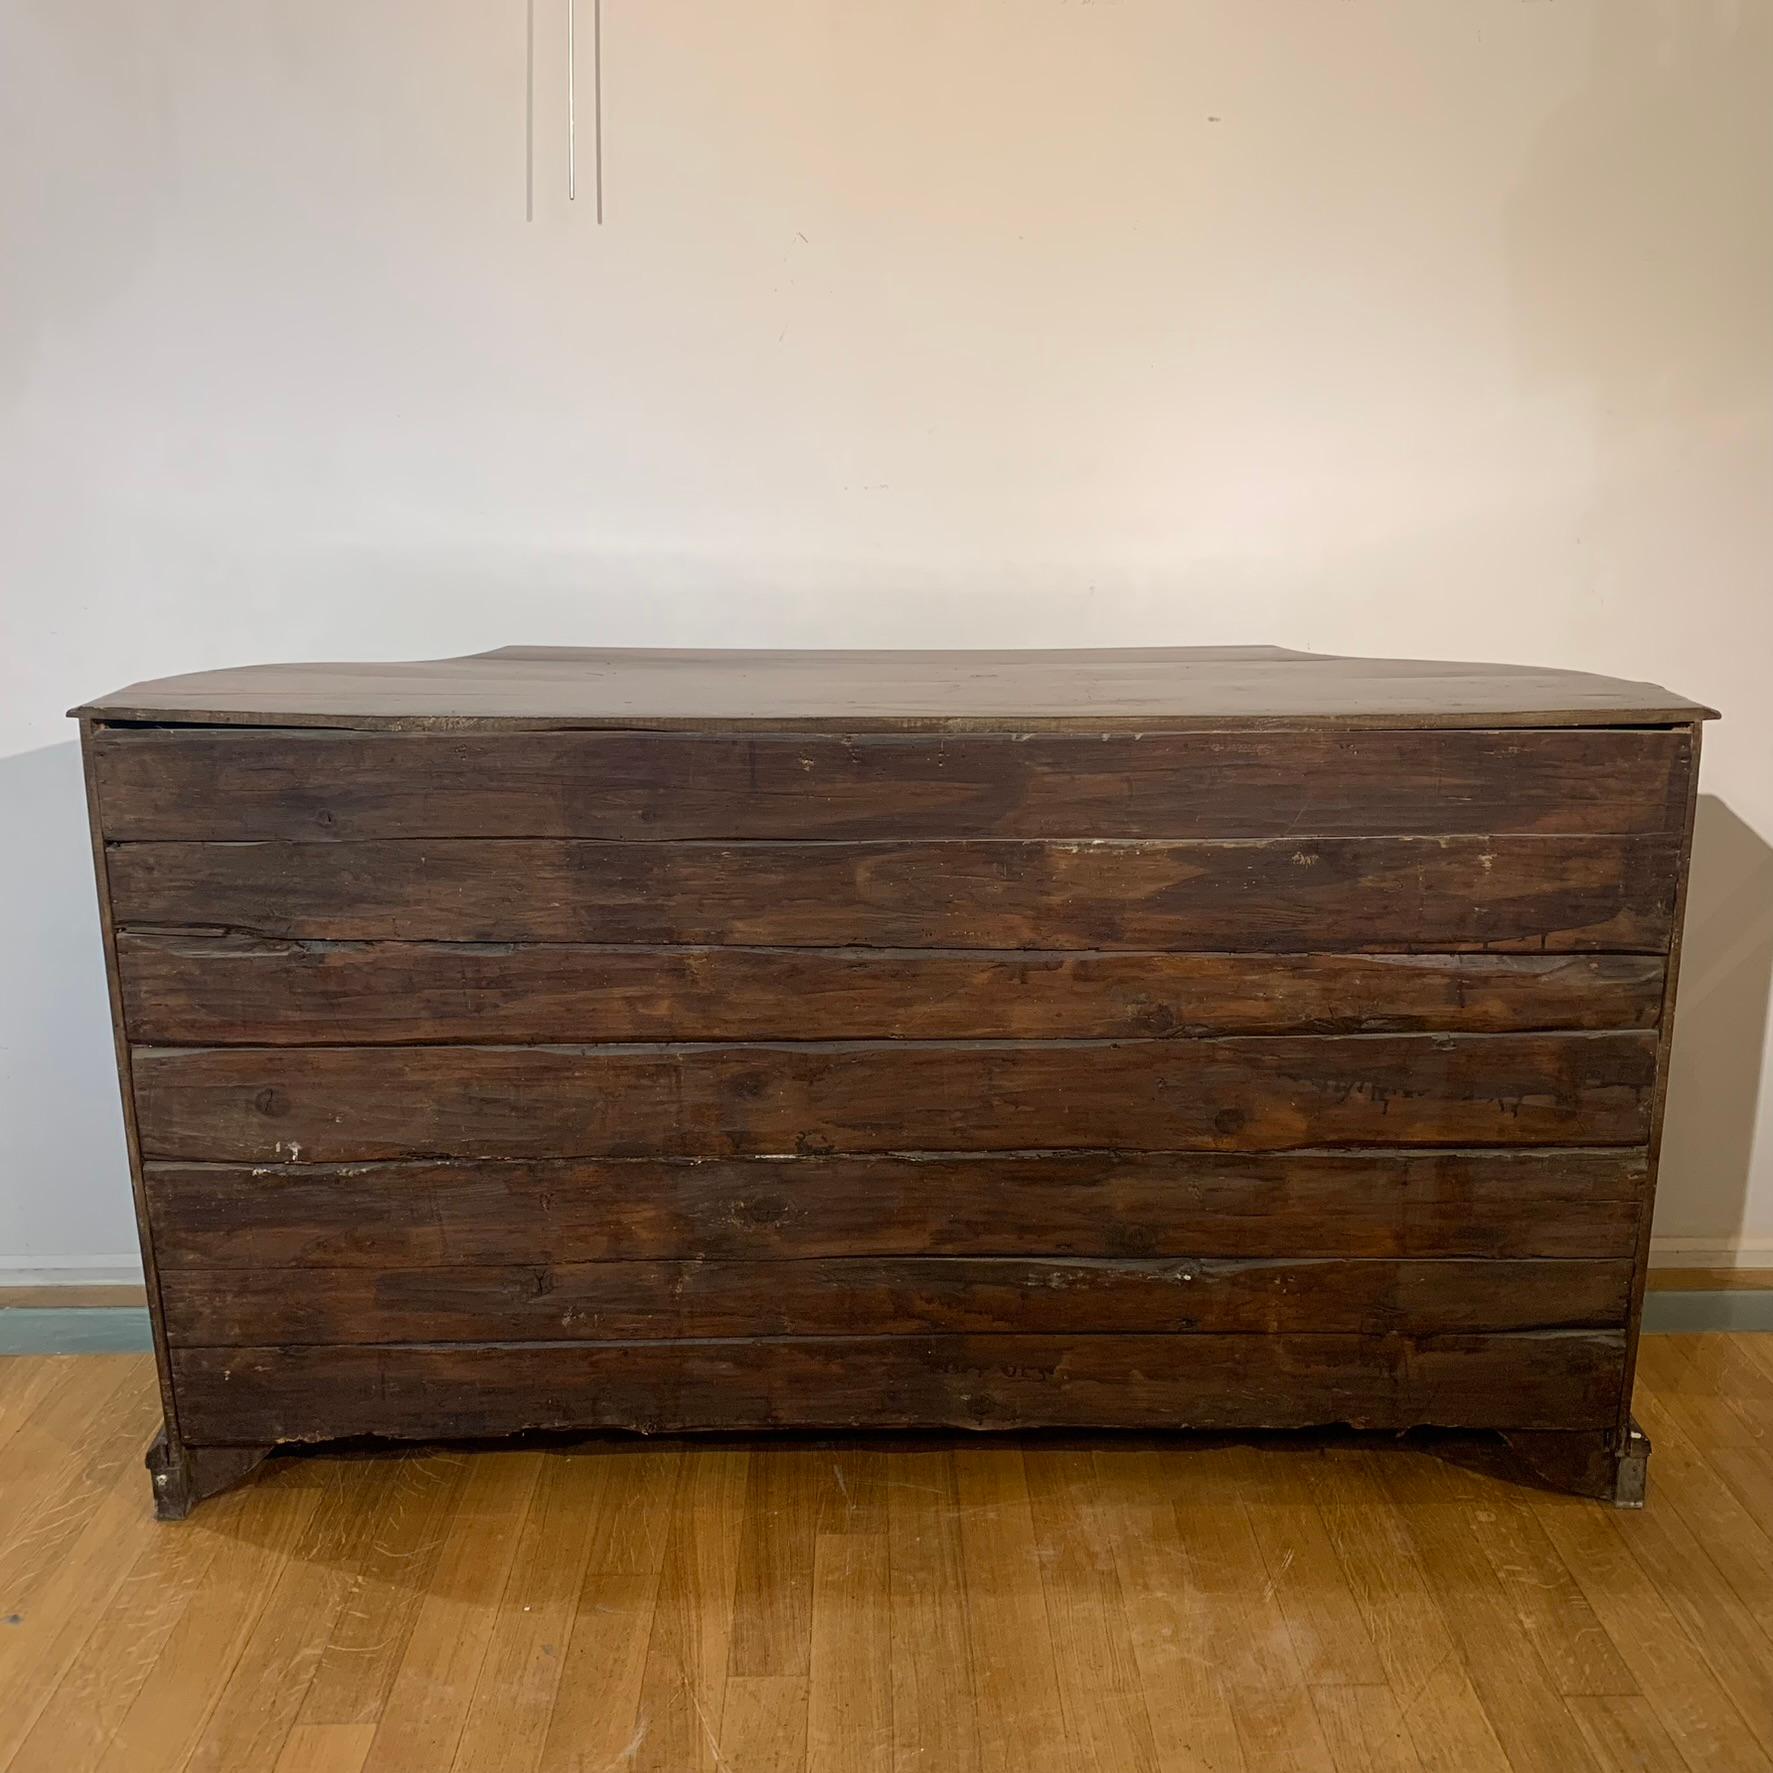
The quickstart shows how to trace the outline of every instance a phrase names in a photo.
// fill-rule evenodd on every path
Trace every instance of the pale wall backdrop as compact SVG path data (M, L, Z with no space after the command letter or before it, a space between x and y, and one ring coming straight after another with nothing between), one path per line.
M1266 642L1331 651L1517 659L1658 679L1727 711L1709 736L1659 1231L1666 1252L1773 1254L1773 1144L1765 1061L1773 902L1773 0L603 0L607 224L595 226L583 103L579 202L564 196L564 0L537 0L534 221L525 221L525 0L0 0L0 1270L95 1273L130 1265L134 1247L69 703L139 677L261 659L438 656L505 643L1028 646ZM582 99L592 2L579 0Z

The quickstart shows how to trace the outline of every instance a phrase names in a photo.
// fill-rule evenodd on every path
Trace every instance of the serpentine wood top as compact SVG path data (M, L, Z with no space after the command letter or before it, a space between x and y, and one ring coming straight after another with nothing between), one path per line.
M886 731L1166 730L1319 726L1346 728L1613 726L1679 724L1715 717L1715 711L1649 684L1571 671L1494 664L1351 658L1255 646L1133 649L961 651L681 650L509 647L455 659L416 662L256 665L142 682L70 711L104 721L418 730L583 728Z

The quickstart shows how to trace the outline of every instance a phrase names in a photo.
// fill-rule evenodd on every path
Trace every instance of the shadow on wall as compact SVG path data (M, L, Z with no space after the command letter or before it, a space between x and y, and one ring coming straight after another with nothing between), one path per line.
M0 758L0 827L15 836L0 879L0 913L14 938L5 944L0 991L13 1044L0 1050L0 1270L38 1267L128 1267L135 1261L136 1239L115 1069L79 747L71 742Z
M1702 794L1698 803L1655 1231L1659 1237L1703 1239L1708 1246L1724 1244L1740 1233L1744 1220L1773 978L1773 849L1717 797Z
M1573 393L1587 403L1593 486L1584 532L1590 562L1587 620L1595 632L1616 639L1622 586L1649 590L1671 632L1692 618L1679 599L1696 580L1736 587L1746 601L1763 596L1767 536L1766 411L1773 380L1773 234L1754 219L1773 209L1773 111L1765 100L1773 53L1773 6L1730 0L1609 0L1591 9L1590 80L1541 131L1511 200L1507 235L1517 349L1524 376ZM1773 976L1773 849L1717 797L1700 796L1655 1234L1718 1248L1743 1235Z

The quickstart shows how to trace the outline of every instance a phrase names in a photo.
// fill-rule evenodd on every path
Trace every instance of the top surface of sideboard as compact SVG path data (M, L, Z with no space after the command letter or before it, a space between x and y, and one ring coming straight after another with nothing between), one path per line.
M1353 658L1255 647L984 651L722 651L519 647L436 661L266 665L202 672L138 683L71 711L104 722L420 730L584 728L866 732L1224 730L1322 726L1337 728L1568 727L1674 725L1715 717L1715 711L1651 684L1573 671L1494 664Z

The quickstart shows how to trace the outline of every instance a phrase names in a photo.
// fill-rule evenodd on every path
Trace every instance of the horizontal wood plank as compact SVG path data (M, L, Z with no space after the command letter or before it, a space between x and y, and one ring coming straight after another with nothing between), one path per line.
M713 1155L1032 1148L1271 1149L1317 1145L1640 1145L1647 1139L1657 1044L1652 1033L1281 1037L1110 1043L814 1043L732 1046L555 1047L135 1048L132 1057L141 1150L150 1157L329 1162L412 1156Z
M106 836L115 839L188 840L533 837L645 840L1096 836L1214 838L1445 834L1673 832L1681 822L1691 741L1683 731L1423 731L955 736L544 732L517 743L498 735L269 730L100 728L92 749Z
M533 1428L712 1429L849 1426L1283 1428L1319 1425L1570 1428L1607 1426L1616 1416L1626 1340L1621 1332L1567 1331L1416 1339L1328 1335L1084 1336L953 1336L586 1344L174 1349L171 1362L182 1430L196 1444L253 1444L353 1436L491 1435Z
M1120 951L1053 953L974 951L284 941L247 936L123 934L116 945L126 1024L132 1040L158 1044L338 1044L455 1041L553 1042L748 1039L1124 1037L1167 1034L1644 1028L1657 1023L1665 963L1649 955L1239 955Z
M327 843L111 844L106 853L113 914L120 926L202 927L294 938L1077 949L1418 950L1511 949L1662 952L1669 943L1679 846L1668 838L1550 837L1291 839L1252 843L960 841L929 843L638 844L502 839Z
M168 1333L178 1344L321 1345L410 1342L571 1341L829 1335L894 1336L936 1332L1049 1334L1213 1332L1421 1333L1624 1326L1633 1264L1616 1261L1116 1260L917 1256L769 1261L590 1262L540 1266L448 1266L377 1273L361 1268L305 1271L298 1287L287 1270L173 1268L160 1281Z
M1133 1154L1110 1152L714 1159L565 1159L258 1166L149 1162L142 1178L161 1268L367 1269L651 1259L941 1255L1316 1257L1621 1257L1633 1254L1649 1167L1645 1150L1404 1151L1388 1150Z

